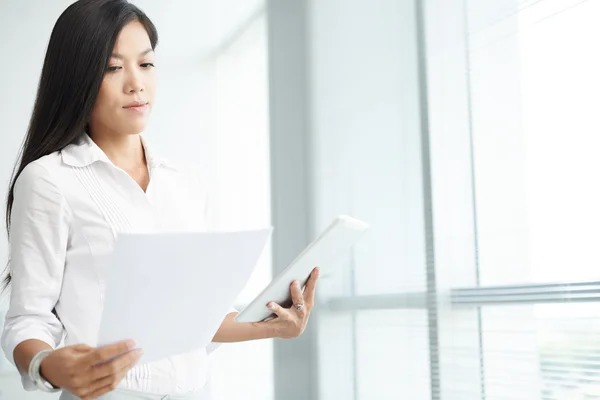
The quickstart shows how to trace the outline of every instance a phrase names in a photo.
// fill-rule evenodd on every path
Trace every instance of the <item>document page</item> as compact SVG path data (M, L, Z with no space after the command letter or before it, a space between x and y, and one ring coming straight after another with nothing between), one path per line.
M118 237L108 268L103 310L98 339L98 346L132 338L144 352L141 363L148 362L202 348L209 344L231 306L248 281L266 245L272 229L222 233L146 234L123 234Z

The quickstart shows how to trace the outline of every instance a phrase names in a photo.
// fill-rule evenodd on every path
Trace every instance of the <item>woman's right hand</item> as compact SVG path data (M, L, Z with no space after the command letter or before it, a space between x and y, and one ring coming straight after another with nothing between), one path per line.
M142 354L141 349L133 350L136 345L134 341L123 341L97 348L92 347L82 344L65 347L55 350L42 360L41 367L41 375L49 382L55 386L68 391L84 400L93 399L114 390L127 373L137 362Z

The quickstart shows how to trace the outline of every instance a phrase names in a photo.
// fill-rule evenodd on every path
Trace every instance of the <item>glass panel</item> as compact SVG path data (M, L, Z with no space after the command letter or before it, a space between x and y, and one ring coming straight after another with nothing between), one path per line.
M319 317L319 353L319 391L321 399L397 400L400 393L402 398L421 399L430 398L430 382L427 314L426 310L373 310L364 311L332 313L321 313Z
M356 319L356 336L357 340L356 355L356 364L358 380L358 400L395 400L399 398L422 399L430 398L429 348L427 310L376 310L374 311L358 311Z
M440 310L439 331L440 385L443 400L482 400L480 344L477 309L473 308L466 309Z
M600 309L597 304L567 304L521 305L483 308L482 313L483 355L484 359L486 399L510 399L600 399Z
M349 213L370 223L371 229L356 247L354 275L346 272L351 269L348 263L332 273L335 278L328 282L323 281L322 293L333 296L356 294L367 295L425 290L423 214L421 171L420 123L417 91L416 46L413 2L386 0L374 7L368 2L336 0L332 1L311 1L309 8L310 27L309 31L311 146L311 181L314 185L312 201L314 206L316 235L339 213Z
M600 15L600 3L591 1L559 1L517 2L513 0L494 0L505 11L490 20L489 7L484 9L478 0L467 1L469 13L468 56L469 62L474 158L474 169L481 286L527 282L598 279L600 269L593 267L600 263L600 252L596 251L600 238L600 187L593 183L598 179L600 138L597 134L600 124L597 111L597 94L600 90L600 59L593 50L600 30L597 20Z
M355 389L355 378L354 321L352 312L344 312L332 313L321 310L318 314L318 362L319 399L354 399Z

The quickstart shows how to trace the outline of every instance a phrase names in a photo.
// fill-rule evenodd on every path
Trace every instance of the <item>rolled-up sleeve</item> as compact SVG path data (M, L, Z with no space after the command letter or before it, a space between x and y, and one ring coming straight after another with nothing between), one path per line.
M35 162L28 165L19 176L15 185L14 200L11 216L9 269L12 277L9 309L6 315L1 341L3 351L10 362L15 364L13 353L18 344L29 339L38 339L56 348L62 339L63 327L53 310L59 298L63 277L71 216L70 210L63 196L43 166ZM28 388L27 379L23 374L23 385Z

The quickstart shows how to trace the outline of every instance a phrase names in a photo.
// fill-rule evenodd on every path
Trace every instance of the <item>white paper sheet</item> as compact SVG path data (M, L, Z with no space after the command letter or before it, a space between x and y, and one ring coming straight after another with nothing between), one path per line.
M127 234L118 236L108 268L103 312L98 339L98 346L126 339L134 339L145 352L140 362L148 362L202 348L208 345L236 298L248 281L266 244L272 229L224 233L148 234Z

